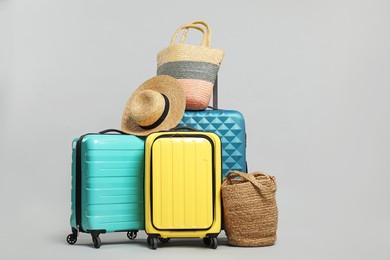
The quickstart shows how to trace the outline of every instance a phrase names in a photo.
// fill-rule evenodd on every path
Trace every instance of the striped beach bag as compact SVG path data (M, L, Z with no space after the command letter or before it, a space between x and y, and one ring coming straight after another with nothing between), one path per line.
M224 55L224 51L220 49L214 49L210 47L211 37L211 31L209 26L205 21L199 20L183 25L176 30L172 37L170 45L166 48L160 51L157 56L157 75L168 75L178 79L184 89L186 97L186 110L202 110L206 109L210 101L213 87L217 77L218 71ZM194 45L185 43L187 35L190 29L196 29L203 33L203 38L200 45ZM182 35L179 42L177 42L177 37L182 30Z

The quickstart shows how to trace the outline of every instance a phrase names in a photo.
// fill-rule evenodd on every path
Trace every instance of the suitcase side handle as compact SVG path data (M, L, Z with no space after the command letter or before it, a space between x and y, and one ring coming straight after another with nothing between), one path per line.
M111 132L115 132L120 134L124 134L128 135L129 134L120 130L114 129L105 129L107 130L103 130L98 133L101 134L105 134Z

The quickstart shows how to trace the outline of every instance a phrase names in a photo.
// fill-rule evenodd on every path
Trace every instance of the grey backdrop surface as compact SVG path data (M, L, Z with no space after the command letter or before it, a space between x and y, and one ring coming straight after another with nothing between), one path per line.
M390 259L390 121L390 1L373 0L219 1L95 1L1 0L0 5L0 186L1 213L0 259L26 259L32 256L50 259L128 259L136 257L146 258L231 259ZM102 235L103 245L100 250L93 250L89 236L82 234L77 245L69 246L64 239L69 232L71 142L73 138L87 132L119 127L123 108L129 96L143 82L156 74L156 53L167 45L177 26L195 19L203 19L210 23L213 32L212 46L224 49L226 53L220 71L220 108L241 110L246 119L248 139L247 157L250 171L263 170L276 176L278 181L278 203L280 214L277 245L265 248L234 248L226 245L226 239L221 238L221 246L216 250L206 250L199 242L177 241L155 251L147 249L143 232L136 241L128 241L124 234ZM189 40L196 44L200 36L195 33Z

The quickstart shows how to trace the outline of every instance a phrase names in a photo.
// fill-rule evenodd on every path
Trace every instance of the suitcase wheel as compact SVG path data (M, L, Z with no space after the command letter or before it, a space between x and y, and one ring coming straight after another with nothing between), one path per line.
M92 236L92 239L94 247L98 249L98 247L99 249L101 245L101 241L99 236Z
M157 248L158 239L155 237L148 236L147 239L147 243L151 249L156 250L154 249L158 249Z
M203 239L203 243L208 246L212 245L211 244L211 238L209 237L204 237Z
M217 237L204 237L203 239L203 243L208 246L214 249L216 249L218 245L218 241Z
M218 245L218 241L217 237L212 237L211 240L211 247L212 249L216 249Z
M161 238L160 236L159 241L162 243L166 243L171 239L169 238Z
M69 244L75 244L77 241L78 234L78 230L77 229L72 227L72 234L69 234L66 239Z
M137 236L137 231L129 231L127 232L127 236L130 240L134 240Z
M75 244L77 241L77 236L76 236L73 234L69 234L67 237L67 242L70 244Z

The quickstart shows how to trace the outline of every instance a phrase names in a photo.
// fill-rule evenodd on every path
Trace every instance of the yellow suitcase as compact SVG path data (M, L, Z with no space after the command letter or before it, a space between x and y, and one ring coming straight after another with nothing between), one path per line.
M149 135L145 142L145 230L148 235L147 242L152 249L156 249L158 240L163 243L168 242L170 238L201 238L205 244L215 249L218 244L217 237L221 230L221 200L220 196L221 176L221 146L219 136L213 133L205 132L160 132Z

